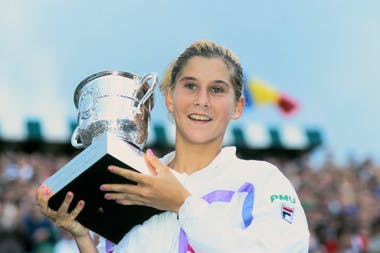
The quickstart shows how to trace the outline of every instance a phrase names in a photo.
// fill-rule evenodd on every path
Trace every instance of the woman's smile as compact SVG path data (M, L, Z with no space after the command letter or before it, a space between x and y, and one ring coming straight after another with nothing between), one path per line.
M208 122L212 120L213 119L208 116L204 114L192 113L188 115L188 117L190 120L202 122Z

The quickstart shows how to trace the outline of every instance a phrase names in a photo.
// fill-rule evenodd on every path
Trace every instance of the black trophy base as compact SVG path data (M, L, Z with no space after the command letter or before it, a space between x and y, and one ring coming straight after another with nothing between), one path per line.
M108 183L125 184L134 184L134 182L112 173L107 170L107 165L114 165L139 172L144 173L150 173L142 156L142 152L131 145L114 136L108 134L104 134L96 139L93 143L44 182L51 188L54 194L49 201L49 205L52 209L57 210L63 201L68 191L74 192L74 198L69 209L69 212L75 207L79 200L85 200L85 207L77 218L81 224L103 237L117 244L129 230L136 225L143 222L161 211L153 208L135 205L125 206L117 203L113 200L106 200L104 197L105 193L99 189L100 185Z

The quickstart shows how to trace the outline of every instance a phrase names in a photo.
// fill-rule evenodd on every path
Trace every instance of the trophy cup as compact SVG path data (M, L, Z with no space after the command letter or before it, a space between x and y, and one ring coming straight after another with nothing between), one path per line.
M49 200L49 206L56 211L63 201L67 192L70 191L74 193L74 199L69 209L70 212L79 200L84 200L86 204L77 219L84 226L115 243L119 242L122 238L134 225L139 224L160 211L149 207L133 205L129 206L120 205L113 201L104 199L104 193L99 188L101 184L110 183L124 184L135 183L120 176L110 173L107 169L107 165L114 165L146 174L150 173L145 163L142 152L147 140L150 121L150 113L154 105L153 94L157 81L157 75L153 73L148 74L141 78L135 74L119 71L104 71L92 75L83 80L77 87L74 93L74 102L78 112L78 125L72 134L71 143L75 148L84 148L81 152L64 166L46 180L45 184L49 186L54 194Z

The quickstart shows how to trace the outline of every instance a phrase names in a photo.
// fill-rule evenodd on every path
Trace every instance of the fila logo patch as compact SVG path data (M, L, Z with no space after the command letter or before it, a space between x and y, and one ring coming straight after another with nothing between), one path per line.
M289 207L283 204L281 207L281 218L285 220L286 221L291 224L293 222L294 212L295 211L294 208Z

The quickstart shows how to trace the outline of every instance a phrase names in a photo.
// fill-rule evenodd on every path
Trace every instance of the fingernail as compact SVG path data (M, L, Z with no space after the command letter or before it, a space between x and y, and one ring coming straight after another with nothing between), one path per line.
M41 184L39 187L39 189L44 189L46 186L46 184Z
M101 189L102 191L106 190L106 186L105 185L101 185L100 187L100 191Z
M107 200L111 199L111 196L109 194L105 194L104 196L106 200L107 198Z
M45 191L45 196L47 196L52 192L48 189L46 190Z
M108 166L108 170L110 171L114 171L115 170L113 166Z
M80 206L84 206L85 202L82 200L80 200L79 203Z
M68 192L66 196L67 199L72 199L73 198L73 194L74 193Z
M147 154L151 155L149 156L154 156L154 152L149 148L147 151Z

